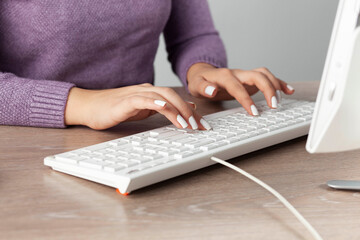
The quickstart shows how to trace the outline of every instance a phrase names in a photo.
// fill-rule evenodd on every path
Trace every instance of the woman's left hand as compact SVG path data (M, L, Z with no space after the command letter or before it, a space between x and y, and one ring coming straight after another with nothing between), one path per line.
M281 101L281 91L289 95L294 93L294 90L291 86L275 77L267 68L260 68L248 71L237 69L217 68L209 64L203 63L197 63L191 66L187 74L188 84L188 88L191 94L196 97L201 97L210 98L216 100L227 100L235 98L246 110L249 114L255 116L259 114L253 101L250 96L254 94L260 90L264 95L268 105L271 108L277 108L278 103Z

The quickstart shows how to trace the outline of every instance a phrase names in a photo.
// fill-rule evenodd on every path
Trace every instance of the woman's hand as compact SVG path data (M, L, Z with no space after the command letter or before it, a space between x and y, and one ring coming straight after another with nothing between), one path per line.
M294 89L289 85L275 77L267 68L260 68L249 71L246 71L238 69L216 68L210 64L202 63L197 63L191 66L187 74L188 84L188 89L193 96L211 98L215 100L226 100L235 98L246 110L250 114L254 116L259 115L258 111L253 101L250 96L260 90L264 95L268 105L271 108L277 108L278 102L281 101L281 90L286 94L294 94Z
M74 87L70 91L65 112L65 125L85 125L93 129L100 130L109 128L125 121L132 121L144 119L158 112L162 114L166 117L178 128L204 129L211 129L210 125L199 115L195 112L193 104L186 102L171 88L159 87L155 87L150 84L143 84L132 86L114 89L100 90L87 90Z

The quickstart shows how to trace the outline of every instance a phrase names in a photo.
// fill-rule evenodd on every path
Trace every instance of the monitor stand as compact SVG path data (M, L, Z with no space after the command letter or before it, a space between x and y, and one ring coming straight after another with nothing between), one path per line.
M348 76L348 82L356 82L360 81L359 72L360 71L358 67L360 63L360 26L359 28L360 22L360 14L359 16L358 23L357 34L355 34L355 45L353 54L354 54L351 60L349 72ZM332 188L336 189L347 190L355 190L360 191L360 181L348 180L332 180L327 182L327 185ZM354 101L355 96L354 95L350 97L346 103L347 104L353 104L350 102ZM350 86L346 86L349 88L346 90L350 90ZM349 98L349 94L345 97Z
M360 181L342 180L330 180L332 181L328 181L327 184L328 186L335 189L346 190L360 190Z

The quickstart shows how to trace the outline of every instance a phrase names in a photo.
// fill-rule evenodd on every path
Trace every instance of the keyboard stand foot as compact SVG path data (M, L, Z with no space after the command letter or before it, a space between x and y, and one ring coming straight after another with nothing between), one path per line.
M120 189L116 189L116 192L124 196L130 195L129 194L128 192L124 193L122 193L118 190Z

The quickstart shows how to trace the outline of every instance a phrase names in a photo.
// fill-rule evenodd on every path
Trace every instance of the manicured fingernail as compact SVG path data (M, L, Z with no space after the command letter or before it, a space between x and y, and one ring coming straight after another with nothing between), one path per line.
M282 99L281 91L280 90L276 90L277 101L280 103Z
M215 87L211 86L207 86L205 90L205 93L210 96L212 96L215 90Z
M288 85L287 84L287 88L291 91L295 90L294 89L292 86Z
M193 130L197 130L198 129L198 125L194 117L192 115L189 119L189 122Z
M155 104L160 106L163 107L166 105L166 102L161 100L155 100L154 102Z
M255 105L251 105L251 109L252 113L254 116L258 116L259 114L258 110Z
M202 118L201 117L200 122L206 130L208 130L212 129L212 128L208 122L207 122Z
M185 128L189 125L188 124L182 116L178 115L177 116L177 120L183 128Z
M271 104L272 108L277 108L278 107L278 103L276 98L274 95L271 99Z

